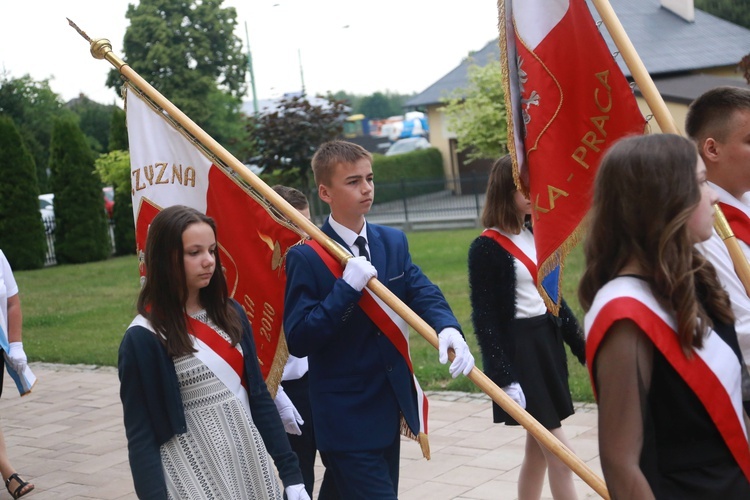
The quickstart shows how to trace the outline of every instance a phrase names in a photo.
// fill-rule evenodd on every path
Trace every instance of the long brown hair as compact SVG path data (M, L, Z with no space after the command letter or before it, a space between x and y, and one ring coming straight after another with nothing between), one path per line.
M701 195L696 173L698 156L695 144L677 135L659 134L624 139L613 146L603 159L595 180L593 203L589 216L590 227L584 246L586 266L579 288L579 299L584 310L588 311L598 290L617 275L632 258L639 263L655 297L662 305L676 314L678 335L683 350L689 355L693 347L700 348L711 323L708 314L723 322L733 322L733 316L728 296L719 283L714 267L694 248L687 226L688 220L698 204Z
M495 161L489 175L485 201L481 220L485 228L497 227L502 230L514 234L519 234L523 227L525 216L516 206L514 196L517 189L513 177L511 156L507 155Z
M138 297L137 306L138 312L149 320L157 333L162 335L169 355L178 356L196 352L189 337L185 309L188 293L184 267L183 243L182 234L191 224L204 223L210 225L216 237L216 227L213 219L192 208L178 205L166 208L154 217L148 231L145 252L145 264L146 270L145 283ZM208 285L199 291L200 302L213 322L228 334L234 345L240 341L242 333L240 320L229 302L228 290L222 269L218 248L215 254L216 264L214 273Z

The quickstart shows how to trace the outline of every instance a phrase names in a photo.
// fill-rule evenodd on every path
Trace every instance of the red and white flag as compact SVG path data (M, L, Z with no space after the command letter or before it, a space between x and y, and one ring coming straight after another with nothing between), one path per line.
M176 204L189 206L211 217L216 221L218 246L230 294L244 309L251 323L262 372L269 386L275 388L280 380L288 353L282 330L284 289L286 280L283 259L289 247L301 241L304 237L271 210L267 204L226 170L220 167L161 113L156 111L137 91L127 85L126 105L131 164L131 185L140 273L144 276L143 255L148 227L154 216L163 208Z
M632 91L599 32L584 0L500 0L500 44L508 121L508 146L514 162L514 171L519 188L529 195L532 205L532 217L539 270L538 285L547 305L555 312L559 306L563 258L580 238L582 220L589 208L593 181L600 159L609 146L624 136L643 133L645 124Z

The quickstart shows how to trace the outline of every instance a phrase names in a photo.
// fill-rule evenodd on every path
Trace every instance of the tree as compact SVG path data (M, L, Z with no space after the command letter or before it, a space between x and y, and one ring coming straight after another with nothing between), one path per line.
M470 65L468 69L469 86L464 89L456 89L449 98L442 100L446 103L444 110L450 128L456 133L459 151L468 151L467 157L471 159L488 158L496 158L506 153L507 135L506 113L500 64L495 62L482 67L475 64Z
M391 93L386 90L386 93L376 92L369 96L361 98L354 112L361 113L367 117L373 119L384 119L393 116L402 114L405 101L411 96Z
M115 244L115 255L122 255L132 254L136 252L135 231L131 193L130 168L130 157L128 151L114 151L101 156L95 161L96 171L104 182L113 186L115 193L115 202L113 212Z
M110 151L127 151L129 147L128 135L126 121L126 115L125 111L117 107L115 107L112 114L109 132L110 134L108 143Z
M28 75L18 78L11 78L6 74L1 74L0 79L0 112L10 116L16 124L25 143L34 160L37 171L37 180L40 192L44 193L48 191L48 176L49 148L53 119L63 113L63 106L60 97L50 89L48 80L35 81Z
M245 79L246 63L241 40L233 34L236 24L236 10L231 7L222 7L222 0L142 0L136 5L130 4L125 16L131 21L124 38L124 58L132 68L214 138L223 142L230 142L224 134L229 127L225 120L229 119L242 123L237 113L246 89ZM119 73L112 69L107 82L109 86L118 88L120 84ZM224 94L223 107L228 109L211 109L217 101L217 92Z
M326 97L332 100L345 101L343 102L353 110L358 108L359 103L364 96L360 95L352 94L345 92L347 91L340 90L334 93L328 92Z
M109 141L111 117L115 106L101 104L90 99L82 93L78 98L73 99L66 104L66 108L74 112L79 118L79 126L86 136L90 146L96 153L103 153L109 150Z
M695 0L694 6L699 9L722 19L726 20L743 27L750 29L750 5L747 1L731 0Z
M110 252L110 240L102 198L101 181L94 171L94 158L83 133L77 123L75 117L65 116L56 119L53 126L50 149L51 186L55 197L54 209L55 213L55 252L58 263L81 263L106 259Z
M739 68L748 84L750 86L750 54L746 55L742 59L739 64Z
M25 145L18 129L10 117L0 115L0 191L0 247L15 270L42 268L44 264L47 245L39 210L38 189L34 160Z
M334 139L340 135L343 129L343 122L347 108L344 102L326 98L317 98L322 104L313 104L307 96L303 95L283 98L275 111L249 118L247 130L253 143L254 150L259 156L252 161L264 169L264 175L284 173L292 175L285 181L306 191L309 184L312 157L318 146L324 142ZM293 182L294 177L298 177L298 183ZM298 174L293 173L293 169L298 169Z

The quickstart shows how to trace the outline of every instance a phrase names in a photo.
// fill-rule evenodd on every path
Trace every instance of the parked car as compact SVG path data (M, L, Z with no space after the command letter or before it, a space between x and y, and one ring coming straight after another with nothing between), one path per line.
M388 156L397 155L430 148L431 146L428 140L423 137L412 137L400 139L393 143L386 152L385 155Z
M38 195L40 207L40 214L45 227L46 232L50 233L54 232L55 226L54 201L54 194L52 193ZM102 187L103 205L104 209L108 217L111 219L113 215L114 199L114 191L112 187Z
M114 192L113 187L102 187L104 202L104 208L110 220L113 216L114 198Z

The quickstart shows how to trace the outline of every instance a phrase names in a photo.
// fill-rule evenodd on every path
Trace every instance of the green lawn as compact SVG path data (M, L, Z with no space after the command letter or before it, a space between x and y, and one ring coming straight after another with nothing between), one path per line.
M72 364L78 363L115 366L120 339L135 314L135 303L139 287L136 256L113 258L103 262L80 265L62 265L34 271L22 271L14 273L20 287L24 322L24 344L30 360ZM413 259L443 291L464 329L467 339L478 362L480 358L470 319L471 310L468 297L467 258L468 247L480 230L462 230L409 233L409 240ZM479 391L467 378L450 379L447 368L438 363L436 350L417 334L411 333L411 350L415 369L424 389ZM581 251L577 248L567 261L564 277L564 295L580 320L582 316L575 293L583 262ZM575 401L593 401L587 372L573 357L569 356L571 392Z

